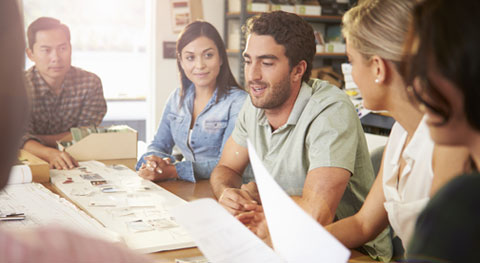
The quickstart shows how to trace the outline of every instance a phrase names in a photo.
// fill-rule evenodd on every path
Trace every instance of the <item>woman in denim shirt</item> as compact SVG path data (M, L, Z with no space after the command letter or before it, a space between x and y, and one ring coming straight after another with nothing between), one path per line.
M142 156L136 166L139 176L155 181L178 178L187 181L194 182L198 179L208 179L212 170L216 165L222 152L223 146L233 130L237 116L247 95L245 91L239 87L230 70L224 45L219 33L211 24L201 21L195 21L186 26L177 40L177 63L181 76L181 87L173 92L169 98L156 134L146 153ZM175 145L179 148L184 158L183 161L174 163L174 158L171 154Z

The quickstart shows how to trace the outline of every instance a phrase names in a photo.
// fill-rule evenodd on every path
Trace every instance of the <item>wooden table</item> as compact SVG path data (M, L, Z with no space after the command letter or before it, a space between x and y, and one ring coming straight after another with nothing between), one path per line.
M183 199L187 201L195 200L201 198L215 198L212 191L208 180L202 180L195 183L196 184L183 181L170 181L157 183L162 187L175 194ZM188 249L182 249L170 251L158 252L150 254L152 255L156 262L161 262L170 263L175 262L175 258L182 258L189 257L198 256L202 255L198 248L190 248ZM368 262L377 262L370 259L370 257L366 256L355 250L351 250L352 253L349 262L353 263Z
M176 195L185 200L190 201L202 198L215 198L210 186L209 180L201 180L196 183L192 183L183 181L168 181L157 183L157 184ZM184 258L197 256L201 256L202 254L198 248L188 248L186 249L182 249L167 251L152 253L150 255L156 262L167 263L174 263L176 258ZM352 253L349 262L353 263L368 262L377 262L371 260L370 257L366 256L355 250L351 250ZM107 164L123 164L133 169L135 162L131 160L127 160L128 162L118 160L116 161L101 161ZM50 183L43 183L47 188L63 197L67 197L62 194Z

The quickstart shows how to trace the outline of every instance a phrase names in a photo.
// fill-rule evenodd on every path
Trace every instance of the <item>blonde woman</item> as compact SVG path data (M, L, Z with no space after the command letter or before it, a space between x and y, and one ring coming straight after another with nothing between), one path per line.
M328 225L327 229L345 245L350 248L358 247L374 238L390 224L397 236L401 239L403 247L407 247L418 215L426 205L433 193L449 179L463 170L468 154L465 148L440 147L435 145L429 137L429 132L422 113L409 99L407 88L399 72L398 66L402 58L403 44L416 0L365 0L345 14L343 20L343 33L347 42L347 54L353 68L352 75L362 94L365 107L374 110L387 110L396 121L385 149L380 169L375 182L362 207L357 214Z

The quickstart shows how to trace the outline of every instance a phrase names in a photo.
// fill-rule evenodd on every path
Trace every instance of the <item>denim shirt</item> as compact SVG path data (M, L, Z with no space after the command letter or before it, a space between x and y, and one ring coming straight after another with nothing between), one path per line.
M195 98L195 88L193 84L186 89L183 103L181 108L179 108L181 88L177 89L170 95L157 131L153 140L147 149L147 151L138 161L136 167L137 171L145 161L144 158L149 155L155 155L162 158L169 157L173 163L175 159L172 155L172 150L175 145L179 148L184 158L183 161L175 163L177 174L180 179L196 183L196 179L208 179L212 171L218 163L224 144L231 134L235 125L237 116L247 96L246 91L236 88L232 89L216 102L217 96L217 88L203 110L198 116L193 126L191 136L191 145L188 144L189 131L192 118L194 98Z

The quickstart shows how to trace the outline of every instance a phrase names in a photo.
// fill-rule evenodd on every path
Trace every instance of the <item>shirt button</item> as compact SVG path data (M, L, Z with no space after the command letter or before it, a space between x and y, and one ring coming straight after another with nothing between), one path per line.
M191 141L191 144L194 145L194 141Z

